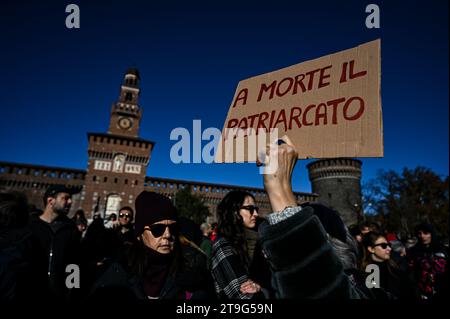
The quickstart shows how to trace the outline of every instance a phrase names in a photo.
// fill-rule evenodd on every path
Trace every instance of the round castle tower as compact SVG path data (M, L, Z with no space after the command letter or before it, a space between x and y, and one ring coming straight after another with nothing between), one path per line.
M358 160L347 158L335 158L329 159L318 160L307 165L309 173L309 177L312 187L312 192L318 194L318 202L323 204L338 211L347 226L358 223L362 220L362 204L361 187L360 183L362 162Z

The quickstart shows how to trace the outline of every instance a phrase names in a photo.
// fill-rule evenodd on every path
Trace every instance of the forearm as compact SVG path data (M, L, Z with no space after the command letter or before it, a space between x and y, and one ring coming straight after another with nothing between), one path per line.
M291 217L298 213L302 210L302 206L295 206L291 207L288 207L282 210L283 211L274 212L270 214L267 216L267 220L270 225L274 225Z

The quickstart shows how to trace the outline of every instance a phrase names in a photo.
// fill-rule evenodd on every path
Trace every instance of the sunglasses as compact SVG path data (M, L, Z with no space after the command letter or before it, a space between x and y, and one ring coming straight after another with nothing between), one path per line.
M120 213L119 216L121 218L131 218L131 215L127 213Z
M245 206L241 206L240 209L244 209L249 211L252 215L253 214L255 210L257 214L259 211L259 207L252 205L249 205Z
M387 247L391 247L390 248L392 247L391 243L381 243L374 245L374 247L379 246L381 246L382 249L387 249Z
M150 231L155 238L161 237L165 232L167 227L169 230L170 234L174 236L178 235L178 227L176 223L173 224L168 225L164 224L154 224L149 226L145 226L144 229L150 230Z

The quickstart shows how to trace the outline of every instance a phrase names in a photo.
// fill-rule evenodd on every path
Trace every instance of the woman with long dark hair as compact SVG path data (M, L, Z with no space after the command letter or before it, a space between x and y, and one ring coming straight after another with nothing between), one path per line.
M260 298L269 297L270 291L270 270L268 264L263 256L258 240L257 225L260 219L258 217L258 208L255 203L255 198L251 193L243 191L231 191L226 195L217 208L217 215L218 219L217 232L218 236L213 245L212 252L212 271L216 292L220 298L241 299Z
M414 298L414 293L412 289L412 284L408 279L406 274L402 272L396 263L391 258L391 254L392 250L391 245L387 240L383 234L371 231L363 236L364 254L364 258L362 264L363 272L369 264L378 266L379 272L379 279L378 288L383 288L384 291L388 293L388 296L394 299L410 299Z

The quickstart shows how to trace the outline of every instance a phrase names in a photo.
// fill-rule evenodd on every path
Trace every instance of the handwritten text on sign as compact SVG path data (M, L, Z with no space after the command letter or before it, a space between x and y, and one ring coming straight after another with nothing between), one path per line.
M383 156L383 147L380 90L380 41L376 40L360 46L245 80L240 82L223 128L255 129L248 132L256 132L259 128L268 131L272 128L278 128L281 135L287 134L298 148L300 158L312 157L316 158L331 157L376 157ZM215 161L221 162L221 155L229 150L221 149L222 143Z

